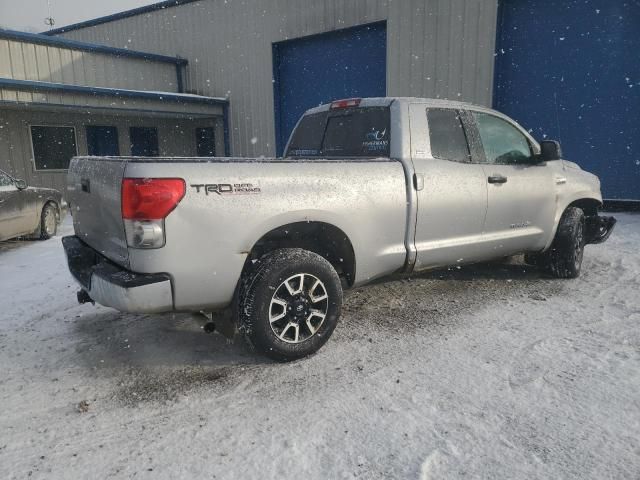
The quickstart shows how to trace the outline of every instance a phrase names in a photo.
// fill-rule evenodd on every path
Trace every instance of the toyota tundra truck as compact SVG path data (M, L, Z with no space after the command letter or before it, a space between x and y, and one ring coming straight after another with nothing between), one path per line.
M63 238L70 271L80 285L79 300L96 302L123 312L227 312L254 347L275 359L290 360L314 353L328 340L339 321L344 289L360 286L380 277L525 254L524 260L561 279L579 276L585 245L606 241L616 220L597 214L602 203L599 178L562 157L557 141L536 141L527 131L503 114L487 108L459 102L409 98L343 99L309 110L300 119L287 144L283 158L192 158L74 157L68 171L68 198L72 209L75 235Z

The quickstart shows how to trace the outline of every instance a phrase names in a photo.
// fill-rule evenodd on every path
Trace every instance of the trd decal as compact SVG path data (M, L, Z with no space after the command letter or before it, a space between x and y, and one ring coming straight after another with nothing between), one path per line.
M259 186L250 183L228 184L220 184L191 184L190 186L196 190L196 193L203 193L206 195L215 194L219 195L240 194L256 194L262 192Z

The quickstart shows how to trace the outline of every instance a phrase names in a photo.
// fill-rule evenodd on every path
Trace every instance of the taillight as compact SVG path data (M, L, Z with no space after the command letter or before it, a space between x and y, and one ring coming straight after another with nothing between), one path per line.
M164 219L178 204L185 195L186 187L183 179L171 178L127 178L122 180L122 215L124 219L140 219L151 220Z
M359 98L352 98L350 99L344 99L335 101L331 103L330 109L337 109L353 107L357 107L361 104L361 99Z
M122 180L121 200L122 216L124 220L128 246L135 248L161 248L165 243L164 220L175 208L185 195L186 187L183 179L173 178L127 178Z

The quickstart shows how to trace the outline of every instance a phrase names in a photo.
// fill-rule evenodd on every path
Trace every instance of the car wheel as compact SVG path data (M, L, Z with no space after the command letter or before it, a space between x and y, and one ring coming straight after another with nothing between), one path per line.
M326 343L336 326L340 316L342 301L342 289L340 280L335 270L327 260L312 252L300 249L280 249L265 255L244 275L239 296L239 307L238 311L240 326L250 344L269 357L282 361L290 361L313 354Z
M568 207L561 217L555 237L551 247L547 253L548 262L547 265L550 272L557 278L577 278L580 273L583 258L585 243L585 217L584 213L581 209L573 207Z
M56 235L57 231L58 221L58 215L56 207L51 203L47 203L43 209L41 214L40 229L40 239L45 240L50 238Z

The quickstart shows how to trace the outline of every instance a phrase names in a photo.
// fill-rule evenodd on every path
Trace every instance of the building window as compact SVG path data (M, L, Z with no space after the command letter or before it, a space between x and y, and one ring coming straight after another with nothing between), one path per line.
M213 127L207 127L205 128L196 128L196 134L197 156L202 157L215 156L215 135Z
M131 127L130 132L131 156L158 156L159 154L158 137L157 128L153 127Z
M68 169L69 163L72 157L77 155L75 128L66 126L30 126L35 166L36 170L63 170Z
M86 126L87 142L87 151L89 156L119 156L118 132L116 126Z

